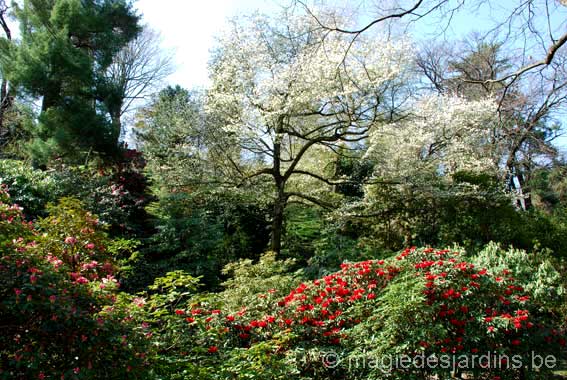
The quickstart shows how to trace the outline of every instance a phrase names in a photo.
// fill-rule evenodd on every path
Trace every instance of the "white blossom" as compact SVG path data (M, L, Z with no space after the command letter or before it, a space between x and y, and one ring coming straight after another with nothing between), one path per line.
M494 137L497 130L497 105L492 99L470 100L455 96L441 95L429 95L416 102L411 109L411 115L396 123L382 125L373 130L370 140L370 146L365 156L376 161L376 176L410 182L423 174L450 177L454 173L460 171L483 172L487 171L494 172L497 168L497 148Z

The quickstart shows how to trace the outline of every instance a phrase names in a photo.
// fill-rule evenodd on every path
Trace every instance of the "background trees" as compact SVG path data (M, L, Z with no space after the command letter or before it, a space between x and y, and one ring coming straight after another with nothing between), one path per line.
M231 29L221 37L211 63L211 88L200 95L179 94L166 103L163 95L141 114L142 139L154 178L169 195L200 194L202 206L218 195L217 189L233 194L249 208L255 202L260 210L271 208L269 215L252 218L260 224L270 219L272 239L270 249L281 251L285 233L290 232L283 252L309 260L315 251L336 250L329 245L344 240L351 249L361 240L373 252L398 248L407 244L436 244L456 241L473 247L498 237L507 242L530 248L537 233L519 232L517 225L540 216L518 213L513 207L530 210L529 184L532 173L556 162L557 152L551 143L557 132L557 113L566 98L559 66L546 65L538 81L531 69L519 74L521 62L509 52L511 40L478 34L464 41L448 41L442 46L427 42L408 48L402 26L417 25L422 19L411 12L386 13L357 29L357 17L334 7L311 9L307 3L286 9L279 18L288 20L285 26L275 25L270 17L258 16L233 21ZM448 2L426 8L441 15L450 10ZM384 32L381 37L370 33L374 30ZM561 54L552 56L559 63Z
M105 92L101 90L101 80L117 53L139 33L138 19L129 3L121 0L87 1L56 1L52 3L30 0L14 10L21 29L21 42L6 45L3 50L4 59L3 69L11 83L33 98L41 98L41 109L38 126L34 130L35 141L30 147L37 159L43 162L56 156L84 160L91 151L109 155L117 145L119 133L108 120L108 111L105 106Z
M551 143L556 137L562 108L565 102L564 46L567 41L565 30L565 17L567 9L563 3L533 0L518 3L499 4L495 8L493 2L481 0L466 4L459 2L443 1L404 1L394 4L374 4L362 2L359 8L353 12L360 15L357 22L326 22L313 13L309 2L297 1L299 5L308 11L330 33L342 33L354 40L375 28L383 27L396 32L408 32L415 31L437 40L444 39L443 43L424 42L417 64L425 80L435 91L456 93L469 98L489 96L497 100L501 123L495 133L503 146L502 157L508 178L507 187L516 194L518 205L524 209L530 209L530 191L527 185L532 172L544 162L552 162L557 152ZM450 39L448 29L464 34L467 30L463 25L470 25L464 19L474 14L482 23L473 27L468 31L475 34L469 40L459 43ZM489 13L494 17L485 17Z
M172 57L169 53L165 53L161 50L159 34L148 26L144 26L140 33L117 53L114 57L112 63L106 70L104 74L104 88L107 93L103 95L105 105L111 118L114 128L123 133L121 117L131 111L135 104L140 105L162 86L163 81L173 72Z
M289 200L298 200L325 207L330 204L317 195L312 186L307 192L297 184L305 178L318 181L318 186L332 186L335 173L332 167L332 157L340 149L364 140L374 123L384 118L385 108L381 99L386 87L404 71L407 47L402 43L394 43L379 39L360 40L352 44L341 35L328 36L310 17L291 13L281 15L289 21L285 27L270 19L255 17L240 24L233 24L233 29L222 39L211 68L213 84L208 94L207 110L219 116L224 132L235 145L227 159L233 167L233 175L244 181L260 176L270 179L273 202L271 250L280 252L284 211Z

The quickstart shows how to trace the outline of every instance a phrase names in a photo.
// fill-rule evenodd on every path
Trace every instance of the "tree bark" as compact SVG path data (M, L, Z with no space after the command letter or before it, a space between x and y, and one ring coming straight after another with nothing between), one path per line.
M0 129L1 131L4 125L4 117L5 113L9 108L11 105L11 101L8 92L8 83L6 79L2 78L2 80L0 90Z
M272 173L276 187L276 196L274 204L274 213L272 223L271 250L278 256L281 251L281 247L283 231L283 224L284 212L287 201L287 197L285 193L285 185L287 178L281 174L281 133L283 130L283 119L281 116L277 123L273 151L273 169Z
M114 110L110 110L109 114L110 114L113 131L113 132L115 136L117 146L118 144L122 131L121 118L121 107L118 107L118 108Z
M281 187L278 191L278 195L274 205L274 213L272 223L272 230L271 249L277 256L281 251L281 247L283 231L283 226L284 212L286 205L287 199Z
M6 78L2 77L2 81L0 87L0 130L2 130L4 123L4 116L7 110L11 107L12 103L11 96L8 90L8 82ZM10 28L9 28L4 16L8 8L6 6L4 1L0 1L0 25L2 28L8 41L11 41L12 37Z

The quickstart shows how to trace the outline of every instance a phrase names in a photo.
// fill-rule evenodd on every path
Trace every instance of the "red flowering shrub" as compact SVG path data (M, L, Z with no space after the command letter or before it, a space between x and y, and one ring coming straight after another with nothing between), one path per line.
M143 335L139 334L130 321L128 307L115 303L117 284L113 277L114 268L111 258L105 255L105 237L97 231L96 219L83 211L75 201L67 200L52 209L53 215L45 220L46 230L40 231L24 221L18 206L10 205L7 193L2 188L0 197L0 301L0 378L31 379L117 378L122 379L134 374L138 377L146 371L143 367L146 350Z
M328 379L423 378L464 375L468 378L499 378L546 377L548 372L542 361L552 357L560 361L565 343L565 319L560 312L565 304L565 289L560 285L561 276L547 259L529 260L525 253L513 250L505 254L492 246L472 260L457 251L409 248L393 258L342 264L341 270L311 282L301 282L298 274L288 275L292 262L281 262L268 255L255 264L248 260L226 267L235 277L225 282L226 290L218 294L196 294L198 280L179 270L158 279L145 295L134 298L118 291L114 275L118 267L107 246L112 243L100 229L96 217L83 210L80 203L70 198L48 208L51 215L34 225L26 222L18 206L10 204L6 191L0 192L0 378L32 379L55 378L133 378L152 377L174 379Z
M251 309L244 305L238 310L222 311L222 300L193 300L187 308L177 307L173 318L183 336L178 347L180 357L188 358L187 370L199 378L208 378L197 367L214 368L214 373L221 378L291 378L294 373L299 378L325 379L329 378L351 378L418 377L437 374L443 378L453 373L466 373L470 376L517 378L524 372L546 377L546 367L534 373L533 355L553 355L558 363L565 341L562 322L554 312L540 303L532 303L532 294L517 283L512 272L506 269L494 274L489 268L477 267L460 253L447 250L407 249L392 259L343 264L340 271L311 282L301 283L283 297L277 296L278 290L272 289L257 295L258 300ZM429 367L406 365L395 362L399 359L432 358ZM331 362L325 355L325 351L336 353ZM452 360L448 368L442 360Z
M401 265L403 275L399 276L384 290L370 318L349 333L349 342L353 348L350 359L363 355L384 362L390 366L381 369L390 374L405 378L411 375L419 377L424 371L423 367L391 365L390 360L402 357L413 358L434 358L432 363L424 372L440 374L441 378L454 373L466 373L470 376L484 376L493 375L502 378L518 378L530 373L534 376L536 372L530 366L539 364L536 356L545 358L552 354L558 366L565 343L561 319L542 303L532 302L533 291L528 291L514 278L514 274L506 267L494 272L492 268L478 267L459 253L446 250L436 251L432 249L411 250L403 251L396 259ZM538 376L545 378L550 368L538 368ZM373 337L360 343L361 336ZM450 366L443 365L442 360L450 360ZM365 373L373 372L366 368Z

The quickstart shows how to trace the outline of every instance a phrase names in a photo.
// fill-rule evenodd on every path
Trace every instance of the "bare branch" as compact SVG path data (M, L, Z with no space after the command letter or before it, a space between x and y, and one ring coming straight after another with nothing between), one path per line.
M390 14L376 19L372 21L363 27L359 29L354 30L350 30L337 27L331 27L323 24L320 20L310 9L303 1L298 0L298 3L302 5L306 10L316 21L321 27L332 32L338 32L348 34L357 35L354 37L363 33L375 25L385 21L389 19L401 18L407 15L412 14L420 7L424 0L418 0L410 9L401 11L402 12Z
M546 56L541 60L528 65L522 67L516 71L512 73L497 79L481 80L463 80L468 83L484 84L493 83L504 82L510 79L513 79L508 85L512 84L519 77L523 74L536 68L543 66L547 66L551 64L557 52L561 47L567 43L567 33L566 33L548 48Z
M336 205L329 203L317 198L304 194L297 192L286 192L285 195L287 197L297 197L308 201L320 207L327 209L332 209L336 208Z

